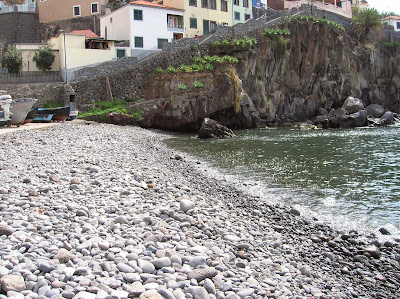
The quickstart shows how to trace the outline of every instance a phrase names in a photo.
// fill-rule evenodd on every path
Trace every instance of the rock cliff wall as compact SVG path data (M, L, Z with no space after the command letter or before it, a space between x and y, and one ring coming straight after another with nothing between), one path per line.
M346 98L350 96L361 98L366 106L372 103L377 103L395 112L399 112L400 70L399 50L395 48L387 48L375 45L359 45L343 31L334 26L307 21L297 21L288 26L291 32L290 37L286 38L286 51L282 52L277 48L283 45L267 37L261 38L253 50L241 55L238 71L239 75L243 82L243 87L254 103L261 116L268 122L303 121L311 118L317 114L320 108L330 109L341 107Z

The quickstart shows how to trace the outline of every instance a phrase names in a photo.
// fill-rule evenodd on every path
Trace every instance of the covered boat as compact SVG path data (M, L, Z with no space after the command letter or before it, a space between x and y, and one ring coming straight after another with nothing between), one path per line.
M29 123L31 123L34 119L36 116L38 109L39 108L32 108L28 113L25 119L24 124Z

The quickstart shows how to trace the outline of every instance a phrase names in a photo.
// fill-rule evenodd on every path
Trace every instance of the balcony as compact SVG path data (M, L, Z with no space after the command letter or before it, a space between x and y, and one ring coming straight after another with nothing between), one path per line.
M184 32L183 17L183 16L172 15L168 15L167 18L167 27L168 31L172 31L182 33Z
M31 3L33 4L24 5L6 6L0 6L0 14L4 13L17 12L30 12L34 13L37 12L36 5L35 3Z

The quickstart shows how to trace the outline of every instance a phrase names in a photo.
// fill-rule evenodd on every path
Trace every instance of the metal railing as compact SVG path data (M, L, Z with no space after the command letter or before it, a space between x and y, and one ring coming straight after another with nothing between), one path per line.
M17 12L36 12L37 10L36 5L34 4L30 4L26 5L22 5L8 6L4 6L0 7L0 14L4 13Z
M9 84L30 83L35 83L56 82L62 82L63 80L59 72L53 72L52 73L48 73L14 74L8 74L0 73L0 84Z

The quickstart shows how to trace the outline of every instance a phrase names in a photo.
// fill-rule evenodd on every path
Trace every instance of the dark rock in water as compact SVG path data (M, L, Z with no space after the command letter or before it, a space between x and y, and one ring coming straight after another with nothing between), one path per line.
M379 229L379 232L383 234L384 235L390 235L391 233L385 228L383 227Z
M106 115L106 122L111 124L120 125L132 125L133 123L133 118L129 115L121 113L116 112L112 112L107 114Z
M381 118L381 121L382 125L390 125L394 123L394 113L390 111L386 111Z
M299 216L300 216L300 213L297 209L291 208L289 212L294 215Z
M338 120L336 116L331 114L324 114L326 115L321 115L317 116L314 122L315 125L322 125L323 128L337 128L339 125Z
M382 106L378 104L370 104L372 105L368 105L365 109L367 111L367 115L376 118L380 118L384 115L385 111L385 108Z
M198 137L201 138L216 138L233 137L235 136L232 130L220 124L214 120L207 118L206 117L203 121L202 125L198 133Z
M365 126L367 122L367 114L365 110L361 110L361 111L348 115L343 115L338 117L339 123L339 127L344 128L349 128Z
M364 109L364 107L362 102L360 99L352 97L348 97L345 101L341 108L343 108L350 114L358 112Z

